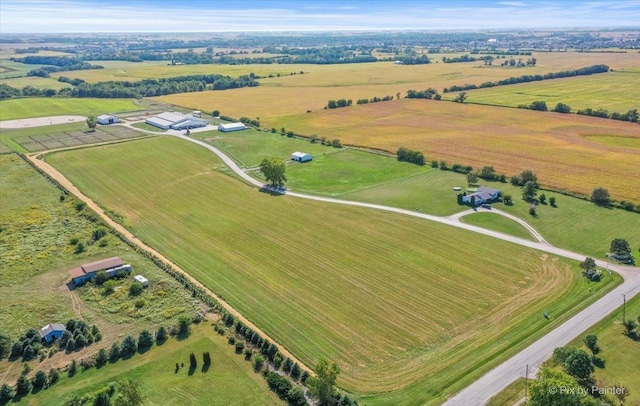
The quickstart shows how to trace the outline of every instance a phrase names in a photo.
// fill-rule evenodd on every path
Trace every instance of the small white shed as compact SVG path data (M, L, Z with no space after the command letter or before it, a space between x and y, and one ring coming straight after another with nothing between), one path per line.
M312 160L312 155L302 152L294 152L291 156L292 161L303 162L307 162Z
M136 275L134 278L134 280L141 283L144 287L148 287L149 285L149 281L144 276L140 275Z
M120 122L119 121L118 117L112 115L106 114L105 114L98 116L96 119L97 123L103 125L107 125L112 124Z

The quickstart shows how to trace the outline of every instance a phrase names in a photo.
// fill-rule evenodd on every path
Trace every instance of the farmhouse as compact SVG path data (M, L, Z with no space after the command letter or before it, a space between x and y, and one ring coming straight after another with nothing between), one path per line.
M200 118L185 115L178 112L164 112L148 119L145 122L150 125L166 130L170 129L179 130L198 128L207 126L208 122Z
M226 132L239 131L246 129L246 127L243 123L239 122L235 123L231 123L227 124L218 123L218 130L222 132Z
M79 267L69 271L71 276L72 281L76 284L81 284L91 279L98 272L105 271L110 278L115 276L117 271L123 271L127 273L131 272L131 264L126 264L118 257L113 257L89 263L83 264Z
M472 193L462 197L462 202L465 203L470 204L473 206L478 206L485 203L489 203L495 201L500 195L501 191L499 190L483 186L480 186L475 193Z
M64 325L60 323L47 324L47 325L40 329L39 333L42 340L43 340L47 343L53 342L55 340L60 338L66 329Z
M149 286L149 282L148 279L141 275L136 275L134 278L134 280L141 283L144 287L148 287Z
M103 125L107 125L112 124L120 122L119 121L118 117L112 115L104 114L105 115L101 115L96 118L97 123Z
M292 161L303 162L307 162L312 160L312 155L302 152L294 152L291 156Z

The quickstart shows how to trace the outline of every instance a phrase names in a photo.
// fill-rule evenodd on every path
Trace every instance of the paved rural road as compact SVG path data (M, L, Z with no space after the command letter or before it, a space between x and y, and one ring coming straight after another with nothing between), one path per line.
M620 274L625 279L622 284L588 307L513 357L506 361L448 400L444 405L453 406L481 406L519 377L524 376L526 365L529 365L530 375L534 375L542 363L551 356L555 348L567 344L587 329L622 305L624 294L628 300L640 292L640 267L623 266L596 259L597 266L612 270ZM529 224L518 218L497 210L492 211L510 218L526 227L538 241L532 241L459 222L459 218L470 213L464 212L448 217L440 217L397 208L374 204L314 196L292 192L285 192L289 196L337 204L368 208L417 217L468 230L574 260L584 261L585 255L552 246ZM248 175L230 158L210 144L179 134L173 135L206 148L215 154L239 176L249 183L262 188L265 184Z

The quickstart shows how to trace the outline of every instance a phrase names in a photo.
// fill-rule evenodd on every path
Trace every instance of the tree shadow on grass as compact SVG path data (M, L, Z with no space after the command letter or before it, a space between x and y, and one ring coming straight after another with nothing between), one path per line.
M195 372L197 368L197 365L192 365L189 367L188 374L190 376L192 376Z
M204 373L208 372L209 368L210 368L210 364L203 364L202 369L201 367L201 372Z
M268 194L272 196L282 196L286 193L283 189L279 189L268 186L263 186L258 190L262 193Z
M592 361L594 366L600 369L604 369L606 366L606 361L594 355Z
M147 352L151 349L151 346L147 346L149 347L138 347L137 352L139 354L143 354Z

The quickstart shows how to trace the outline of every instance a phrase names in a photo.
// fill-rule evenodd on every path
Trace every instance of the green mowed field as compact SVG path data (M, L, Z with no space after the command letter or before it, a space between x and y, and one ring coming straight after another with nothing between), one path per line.
M417 166L413 164L398 161L393 157L380 155L353 149L341 149L336 152L315 157L312 161L304 163L292 162L287 168L288 187L294 191L323 194L334 196L363 189L402 178L421 174L430 171L430 168Z
M30 328L38 329L51 322L65 322L71 318L80 318L99 327L103 336L103 343L109 343L125 332L135 334L142 329L174 324L179 316L195 312L195 304L189 291L113 235L108 234L99 241L93 241L92 234L100 226L92 222L74 207L77 202L72 196L60 201L61 192L57 189L16 154L0 155L0 188L2 195L0 202L0 323L3 333L14 339ZM133 267L134 272L144 274L150 281L150 287L137 297L127 295L129 279L118 281L118 291L110 295L103 295L101 290L89 284L70 292L66 285L70 278L68 271L84 263L117 255ZM0 361L0 375L9 380L17 378L21 369L19 362ZM59 353L42 362L33 364L34 371L56 365L63 354ZM77 246L70 241L75 238L85 246L85 252L75 253ZM135 306L140 299L142 306Z
M536 217L529 214L530 204L522 200L521 188L513 186L509 183L485 182L481 180L481 184L498 189L512 195L514 204L509 206L497 202L494 207L519 217L529 223L551 244L602 259L609 249L611 240L618 238L627 239L635 252L640 246L640 214L617 209L610 209L597 206L587 201L543 190L538 191L538 195L545 193L547 202L552 195L557 199L556 207L541 204L536 207ZM453 186L465 187L467 181L465 175L449 171L434 170L420 175L391 182L362 191L342 195L340 198L387 205L412 210L418 207L422 212L438 215L450 215L468 208L465 206L458 206ZM505 219L496 217L485 217L483 227L490 228L502 227ZM472 217L468 217L463 221L467 222Z
M468 98L466 102L516 107L522 104L528 105L535 101L541 100L546 102L548 109L553 109L557 103L565 103L572 107L572 112L589 107L595 109L603 108L611 112L618 112L623 113L633 109L640 109L640 69L636 68L589 76L566 78L473 90L467 92ZM455 92L442 96L446 99L452 99L458 94Z
M517 380L508 386L501 392L495 396L490 399L486 404L486 406L512 406L518 404L525 395L525 378L518 378Z
M635 340L624 335L625 328L622 324L623 311L622 307L588 330L569 345L578 347L590 353L583 341L585 336L592 334L597 336L601 351L597 356L604 362L604 368L597 367L593 375L597 381L601 382L600 387L611 387L615 385L623 385L629 390L629 394L625 401L626 405L640 404L640 378L638 361L640 357L640 340ZM626 318L634 320L639 324L640 310L640 295L626 302ZM614 396L609 396L610 400L615 401Z
M0 120L7 120L36 117L56 116L63 115L98 115L106 113L115 113L124 111L141 110L141 107L134 103L133 99L106 99L84 98L25 98L21 99L12 99L0 101Z
M25 77L15 78L0 80L0 83L5 84L14 88L21 89L27 86L31 86L38 89L56 89L56 90L67 87L73 87L68 83L60 82L57 80L50 78L44 78L36 76Z
M277 405L284 404L268 387L266 381L260 374L254 373L250 362L244 360L244 356L235 354L232 346L226 345L226 338L215 334L207 323L193 327L190 337L184 340L171 339L160 345L155 345L149 350L135 355L129 359L107 364L99 369L94 368L81 372L70 379L63 373L60 381L53 386L36 394L24 397L21 403L29 405L60 405L63 400L75 395L82 396L103 390L112 382L117 382L127 378L138 382L145 398L145 404L180 405ZM210 352L212 361L211 366L206 372L202 370L202 352ZM194 353L198 362L198 367L193 374L189 375L189 353ZM185 367L175 373L175 363L184 363Z
M29 71L33 70L38 69L43 67L47 65L24 64L17 62L11 61L7 59L2 58L0 61L0 79L5 79L9 78L22 77L26 76Z
M156 132L161 133L167 131L157 127L153 126L144 122L139 122L131 124L133 127L138 128L144 130Z
M154 246L218 294L309 365L314 365L321 355L334 360L343 368L338 382L348 390L362 394L367 404L394 404L437 403L559 323L618 283L619 277L607 277L599 285L588 284L579 274L577 264L481 235L410 217L260 193L221 173L222 164L207 150L172 137L159 138L52 154L46 158L82 190L108 208L120 212L138 238ZM551 323L540 316L544 310L554 315Z
M533 239L530 233L523 226L512 220L494 213L484 212L480 212L467 215L461 218L461 221L465 223L501 232L525 239Z
M270 132L263 132L252 129L247 130L225 133L217 131L194 133L191 137L202 139L221 149L235 160L240 165L246 167L254 167L259 165L263 158L267 158L278 157L289 161L293 152L300 151L309 153L315 156L336 151L336 149L331 147L325 146L318 143L313 144L306 140L298 138L289 138L278 133L274 134Z

